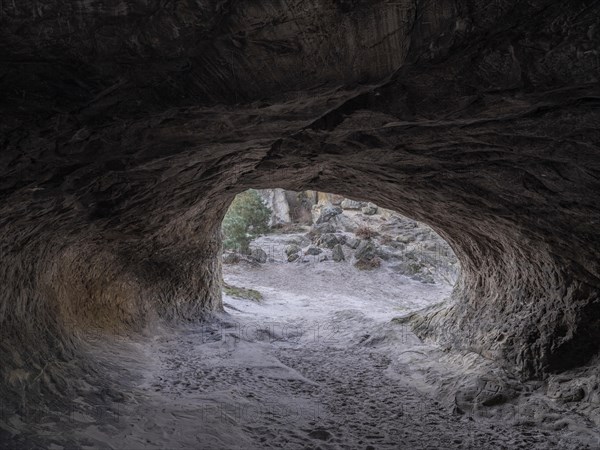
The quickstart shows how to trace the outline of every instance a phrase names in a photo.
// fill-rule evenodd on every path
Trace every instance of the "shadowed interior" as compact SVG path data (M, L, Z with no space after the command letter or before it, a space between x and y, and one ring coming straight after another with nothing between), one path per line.
M5 99L0 107L0 254L0 333L2 389L8 398L17 390L21 371L33 370L36 361L23 362L25 353L67 360L76 354L78 329L141 330L154 320L197 321L221 309L220 222L234 195L248 188L314 189L371 201L432 226L455 249L463 271L451 301L412 318L417 334L455 348L467 348L499 362L523 378L535 378L584 364L597 353L600 335L600 265L598 260L600 211L600 99L598 86L599 6L594 2L506 1L490 4L463 0L427 2L339 1L276 1L147 2L107 1L97 5L81 1L48 5L28 0L0 5L0 85ZM49 366L46 384L55 393L68 388L68 380Z

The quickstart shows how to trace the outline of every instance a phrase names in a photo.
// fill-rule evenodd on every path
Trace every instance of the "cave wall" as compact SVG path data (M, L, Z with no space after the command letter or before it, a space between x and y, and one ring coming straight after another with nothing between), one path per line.
M457 348L468 348L501 362L525 377L537 377L583 363L598 351L600 307L599 233L600 209L599 6L592 1L502 1L489 4L467 0L376 2L341 0L165 2L153 1L58 2L50 4L26 0L0 4L0 89L4 98L0 106L0 251L0 272L5 287L0 293L0 327L4 380L21 366L13 351L36 345L67 354L79 328L140 329L151 320L200 320L221 307L219 280L220 221L234 194L250 187L324 191L373 202L429 224L452 245L464 268L453 302L414 320L419 334Z

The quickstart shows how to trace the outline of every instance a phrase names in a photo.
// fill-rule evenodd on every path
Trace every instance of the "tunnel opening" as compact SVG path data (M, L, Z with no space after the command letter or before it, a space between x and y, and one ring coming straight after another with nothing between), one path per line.
M459 274L460 265L450 246L430 228L423 224L369 202L356 201L339 195L315 191L287 191L283 189L251 189L236 196L225 215L222 225L224 247L223 260L223 271L236 265L243 267L269 268L272 263L281 268L279 277L295 279L293 269L299 265L315 268L315 276L320 273L321 289L338 284L335 277L345 271L343 279L347 280L364 273L381 273L377 282L381 290L390 289L395 280L400 283L410 280L429 285L441 285L448 289L440 291L440 298L429 299L433 303L442 301L448 296ZM369 286L354 285L355 293L365 296L364 303L368 305ZM226 292L235 292L235 288L226 282ZM421 303L416 309L427 306L431 303ZM389 293L390 300L399 293ZM385 285L380 284L387 278Z
M529 447L598 448L600 272L600 150L598 94L599 3L591 1L352 1L140 2L39 2L25 0L0 3L0 249L0 441L6 448L97 447L197 447L201 435L209 448L296 447L335 445L344 437L378 449L389 440L410 447ZM412 332L425 345L387 360L375 350L386 341L374 335L355 342L372 367L355 360L365 384L337 392L326 380L349 369L333 356L321 373L315 354L304 353L311 366L275 358L260 367L213 365L248 344L223 312L221 222L235 193L272 186L294 191L333 192L399 212L431 226L454 250L462 268L450 300L399 318L380 333ZM337 401L328 406L337 412L352 404L352 392L371 391L367 409L386 411L369 380L382 380L391 365L421 369L412 387L430 380L444 413L410 388L411 409L427 404L423 414L398 414L389 420L402 424L407 435L382 435L349 418L328 429L324 420L303 420L300 431L288 422L257 422L215 435L228 420L240 423L229 409L198 423L199 405L257 406L267 393L242 391L217 394L212 387L262 378L275 390L295 384L309 407L320 385ZM483 425L453 428L453 415L488 414L499 406L505 420L518 416L521 425L535 423L535 439L507 426L497 433ZM577 443L575 435L584 428L595 442ZM160 414L167 402L172 416ZM422 426L431 419L436 432ZM143 438L154 427L160 433Z

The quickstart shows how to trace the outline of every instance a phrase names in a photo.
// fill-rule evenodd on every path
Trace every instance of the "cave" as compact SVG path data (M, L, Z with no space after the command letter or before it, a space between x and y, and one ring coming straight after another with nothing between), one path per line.
M101 334L140 333L159 324L203 323L222 311L220 222L235 194L250 188L313 189L373 202L431 226L454 250L463 268L450 301L407 318L417 336L453 352L469 351L495 363L522 384L588 370L596 380L600 332L600 172L599 5L593 1L505 0L489 3L466 0L421 1L301 0L174 2L157 1L44 3L28 0L0 4L0 103L0 234L2 290L0 294L0 393L6 405L26 400L34 405L72 390L80 373L96 374L96 362L84 356L82 336L91 329ZM598 402L593 383L576 400ZM34 379L35 389L23 390Z

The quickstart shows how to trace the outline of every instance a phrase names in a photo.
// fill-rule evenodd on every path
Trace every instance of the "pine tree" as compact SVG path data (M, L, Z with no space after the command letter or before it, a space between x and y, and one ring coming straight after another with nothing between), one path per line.
M257 191L251 189L237 195L231 204L222 222L222 230L224 234L224 247L227 249L240 250L241 253L245 254L249 253L249 245L252 240L268 231L268 225L271 214L271 210L265 204Z

